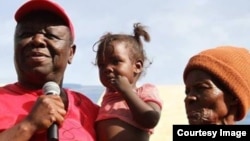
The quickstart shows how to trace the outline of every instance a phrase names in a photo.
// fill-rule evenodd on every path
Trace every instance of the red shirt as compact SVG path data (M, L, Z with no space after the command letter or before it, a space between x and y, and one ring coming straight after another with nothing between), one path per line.
M77 92L66 89L66 91L68 98L68 107L66 116L64 121L62 125L59 129L59 135L60 141L95 141L96 137L94 128L94 124L99 108L100 107L95 104L88 98L82 94ZM11 127L22 120L28 114L39 95L43 94L42 90L32 91L26 90L20 87L16 84L10 84L0 88L0 132L5 130ZM42 133L36 134L29 140L31 141L46 141L46 132Z

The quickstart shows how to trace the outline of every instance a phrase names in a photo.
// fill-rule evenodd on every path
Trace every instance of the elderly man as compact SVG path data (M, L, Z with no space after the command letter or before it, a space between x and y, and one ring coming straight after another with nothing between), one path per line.
M0 88L0 141L40 141L51 140L46 137L49 133L48 128L55 124L58 128L58 137L52 140L75 141L94 141L96 137L95 138L94 122L96 118L99 107L82 94L62 87L64 75L67 65L71 63L75 52L76 47L74 44L74 31L72 23L62 7L52 1L46 0L30 0L25 3L16 11L15 18L17 23L14 36L14 56L15 66L18 78L16 82L4 86ZM44 94L43 89L44 84L51 81L59 86L59 91L54 95L48 95Z

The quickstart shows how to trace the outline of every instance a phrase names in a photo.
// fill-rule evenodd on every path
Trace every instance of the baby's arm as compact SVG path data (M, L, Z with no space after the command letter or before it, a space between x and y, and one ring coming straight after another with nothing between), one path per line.
M118 91L122 94L128 105L131 111L135 121L143 127L148 128L154 128L157 124L160 118L161 111L161 107L157 104L154 102L145 102L138 96L134 90L132 85L131 85L126 77L122 76L117 76L117 78L114 84L117 90Z

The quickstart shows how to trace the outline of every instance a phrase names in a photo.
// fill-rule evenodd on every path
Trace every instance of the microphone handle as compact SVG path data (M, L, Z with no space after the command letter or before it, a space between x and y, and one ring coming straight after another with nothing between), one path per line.
M58 131L58 127L56 123L54 123L48 128L47 137L48 137L48 141L58 141L58 133L59 135Z

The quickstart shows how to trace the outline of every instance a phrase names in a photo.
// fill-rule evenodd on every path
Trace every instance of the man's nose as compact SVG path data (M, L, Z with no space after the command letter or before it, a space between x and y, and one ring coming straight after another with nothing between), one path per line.
M32 39L32 43L34 46L35 47L45 47L46 46L45 37L44 39L44 34L40 33L37 33L33 35Z

